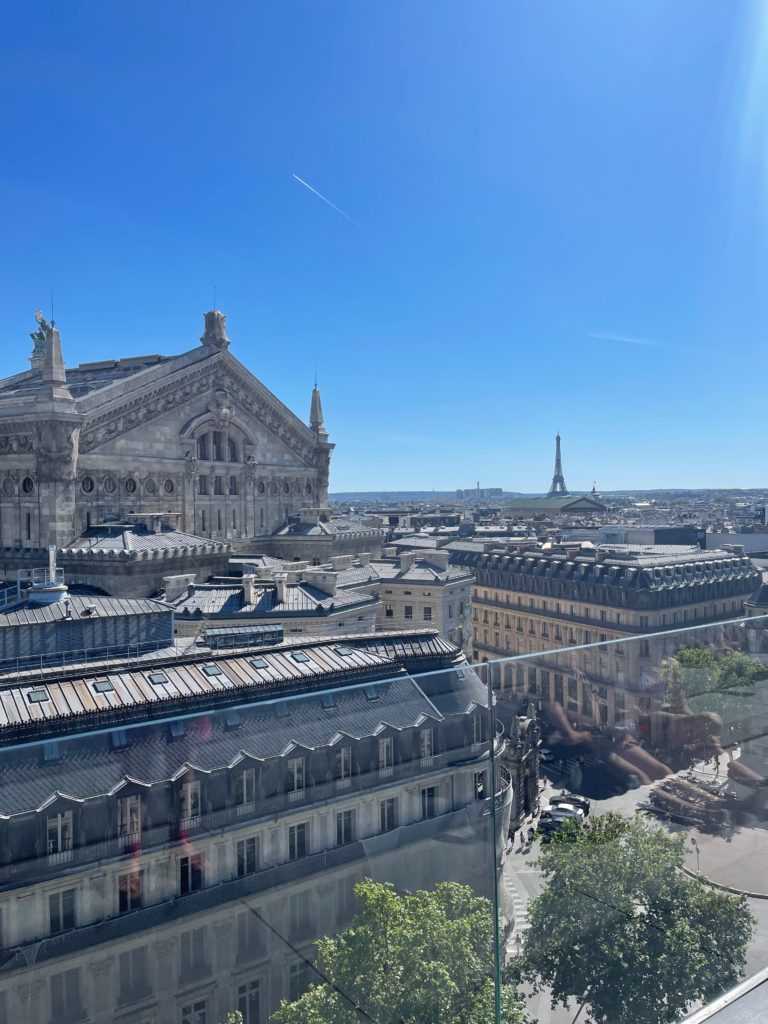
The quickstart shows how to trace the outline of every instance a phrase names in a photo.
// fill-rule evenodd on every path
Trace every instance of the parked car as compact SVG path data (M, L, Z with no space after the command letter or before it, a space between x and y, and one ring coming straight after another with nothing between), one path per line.
M561 805L570 805L581 809L585 817L589 815L591 807L591 803L589 799L573 794L563 794L550 800L550 808L557 807Z
M562 801L552 804L541 813L539 821L539 829L542 833L543 838L546 839L563 827L566 822L575 821L583 823L585 819L585 811L574 804Z

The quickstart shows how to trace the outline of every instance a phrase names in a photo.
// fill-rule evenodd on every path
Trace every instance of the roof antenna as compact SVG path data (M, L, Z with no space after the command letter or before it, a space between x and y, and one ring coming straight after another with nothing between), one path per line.
M51 324L53 327L54 321L54 310L53 289L51 285L50 290L50 306Z
M216 306L216 287L214 284L213 293L213 310L215 311L217 307Z
M316 390L317 388L317 364L315 364L314 371L314 386Z

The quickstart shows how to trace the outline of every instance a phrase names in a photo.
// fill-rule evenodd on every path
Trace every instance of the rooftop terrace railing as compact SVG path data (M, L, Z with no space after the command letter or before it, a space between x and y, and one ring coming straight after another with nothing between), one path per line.
M459 957L440 968L471 999L487 984L487 1024L517 999L533 1021L552 995L564 994L573 1016L603 1013L612 1024L629 1024L609 1006L643 1007L642 1023L666 1024L672 1009L678 1018L765 967L768 954L748 915L763 911L768 897L768 617L756 617L508 657L475 666L412 676L422 697L393 709L375 701L347 707L343 695L292 714L304 723L310 754L385 736L394 729L446 728L473 715L479 725L458 755L425 736L408 763L373 758L370 771L311 779L290 799L287 781L269 802L255 786L221 806L185 801L186 823L159 824L156 813L127 835L115 835L114 804L104 804L102 831L89 843L78 830L77 813L90 799L77 783L89 773L106 794L141 792L145 774L179 785L211 772L211 735L226 744L227 764L252 756L244 732L228 730L223 709L200 712L201 729L160 730L138 763L122 744L114 744L111 762L88 757L88 728L58 742L80 746L77 772L62 758L55 792L40 795L33 782L43 745L24 741L0 755L0 1020L50 1024L53 1007L82 1014L92 1024L109 1024L124 1012L156 1004L158 1019L177 1020L191 1005L213 1022L244 1005L268 1022L284 997L296 1000L311 979L335 993L326 962L315 965L315 940L340 935L354 917L369 937L370 956L360 949L343 995L375 1020L388 1018L366 1003L374 991L383 1011L425 1017L420 998L432 976L418 930L398 931L427 910L418 893L430 893L429 934L449 934L451 912L480 922L475 953L462 944L475 927L451 931L451 942L435 941L434 958L459 944ZM10 785L37 803L23 834L1 802ZM371 878L379 908L389 907L388 925L371 928L370 890L353 886ZM464 891L439 888L450 881L487 903L464 904ZM623 679L618 665L639 664L638 677ZM606 662L582 660L613 647ZM48 678L43 664L23 678ZM480 973L467 982L466 965L477 963ZM514 981L517 971L543 994ZM445 985L445 1021L454 1007ZM159 653L134 652L139 664ZM381 940L393 928L388 954ZM284 757L299 756L289 743Z

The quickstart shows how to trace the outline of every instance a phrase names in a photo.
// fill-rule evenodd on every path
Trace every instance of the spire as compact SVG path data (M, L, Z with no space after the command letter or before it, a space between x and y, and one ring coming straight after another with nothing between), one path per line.
M43 384L50 389L51 397L62 398L72 398L67 385L65 369L61 349L60 334L52 321L46 333L45 351L43 356L42 375Z
M320 439L327 439L328 434L324 427L322 404L320 392L317 386L317 381L315 378L315 384L312 391L311 399L310 422L310 427L315 434Z
M556 451L554 473L552 483L547 497L561 496L565 496L569 494L565 484L562 468L560 443L561 441L559 430L556 437Z

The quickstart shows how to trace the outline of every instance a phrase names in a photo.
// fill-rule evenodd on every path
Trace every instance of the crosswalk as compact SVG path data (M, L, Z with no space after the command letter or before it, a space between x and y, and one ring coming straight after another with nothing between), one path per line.
M527 898L523 898L519 890L510 877L505 872L504 879L504 887L506 891L506 898L507 906L511 906L514 923L507 940L505 950L507 959L518 955L525 933L530 927L527 909Z

